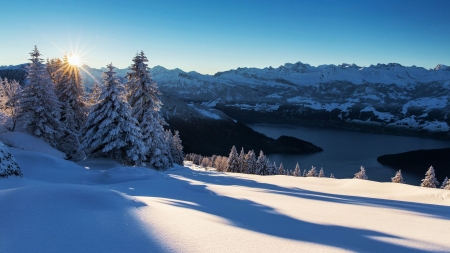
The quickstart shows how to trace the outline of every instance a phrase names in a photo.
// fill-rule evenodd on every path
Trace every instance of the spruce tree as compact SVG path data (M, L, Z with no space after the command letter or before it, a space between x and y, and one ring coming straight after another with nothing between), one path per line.
M175 130L172 138L171 147L171 151L173 163L180 164L178 165L183 165L183 159L184 155L183 150L182 141L179 135L179 131Z
M240 168L239 160L239 156L235 147L236 146L233 146L230 152L228 159L227 172L239 172L239 166Z
M442 182L442 186L441 189L448 190L450 190L450 180L448 180L448 177L446 177L443 183Z
M324 177L324 172L322 167L319 172L318 178L319 177Z
M96 81L95 80L90 93L88 96L88 105L89 107L92 106L97 103L102 91L102 86Z
M16 123L16 118L20 108L20 100L22 92L22 88L18 82L14 80L10 81L6 78L3 80L2 92L6 99L4 107L5 112L12 118L12 126L8 127L9 131L14 131Z
M57 143L56 139L62 136L64 128L60 121L61 111L61 104L56 97L53 84L49 75L40 57L41 55L36 46L30 54L31 56L31 62L28 68L27 80L28 84L24 89L22 93L17 114L14 120L21 123L24 130L31 132L35 136L40 137L55 147Z
M115 159L125 165L133 165L142 166L145 159L144 154L148 151L141 139L142 137L138 126L138 122L131 116L131 108L126 100L124 87L115 75L113 64L107 65L108 71L104 72L103 79L105 87L101 95L99 103L93 106L83 131L83 140L82 147L87 150L88 156L97 157L110 157Z
M403 178L401 172L401 170L399 170L395 173L397 174L392 178L391 179L393 183L404 183Z
M163 118L159 114L162 104L159 98L161 94L156 84L152 79L146 63L148 61L144 53L142 52L133 58L133 63L130 68L131 72L127 72L127 94L129 103L132 108L132 116L137 120L142 133L142 141L149 151L148 158L150 164L159 169L165 169L171 166L170 147L170 143L166 142L165 140L167 136L164 131L163 125L167 124Z
M362 165L360 168L360 171L359 172L355 174L354 178L356 179L360 179L367 180L368 178L366 174L365 173L365 169Z
M310 169L306 175L306 177L317 177L317 174L316 167L312 166L312 168Z
M307 170L305 169L303 173L303 177L307 177Z
M245 167L244 169L245 165L245 152L243 147L242 146L241 151L239 155L239 168L238 172L240 173L244 173Z
M13 156L11 154L8 148L1 142L0 143L0 178L6 178L12 176L17 176L22 177L22 173L20 168Z
M439 186L439 183L435 177L435 172L433 166L430 166L430 167L426 173L425 175L426 175L424 179L420 180L423 182L420 185L421 187L436 188Z
M256 168L256 158L255 154L253 150L249 150L245 157L245 163L246 167L244 173L251 174L255 174Z
M298 177L300 177L302 175L301 172L299 164L297 163L293 172L293 176ZM306 170L305 171L306 173Z
M335 177L331 172L330 177L331 178L335 178Z
M278 170L278 174L281 175L285 175L285 170L283 164L284 163L280 163L279 169Z
M267 173L268 166L267 159L262 150L261 150L256 162L255 170L255 174L260 175L266 175Z

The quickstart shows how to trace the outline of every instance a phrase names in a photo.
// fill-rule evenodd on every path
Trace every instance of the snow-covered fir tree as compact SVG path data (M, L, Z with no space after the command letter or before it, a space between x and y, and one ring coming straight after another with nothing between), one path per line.
M20 85L17 81L13 80L9 80L5 77L2 84L2 95L3 95L5 99L4 100L5 104L3 106L4 112L12 118L12 125L7 128L11 131L14 131L16 123L16 117L20 108L19 106L20 104L20 98L22 93L22 89Z
M244 163L246 167L244 173L251 174L255 174L256 168L256 158L255 154L253 150L249 150L245 157L245 163Z
M272 165L269 160L268 158L268 165L269 163L268 171L268 175L276 175L278 174L278 170L275 161Z
M299 164L297 163L293 172L293 176L298 177L300 177L302 175L301 172ZM306 173L306 170L305 171Z
M324 177L324 172L322 167L319 172L318 178L319 177Z
M239 155L239 173L244 173L245 169L244 166L245 168L245 152L243 147L242 146L241 151Z
M303 177L307 177L307 171L306 168L303 172Z
M156 84L152 79L146 63L148 61L144 53L142 52L133 58L133 63L130 67L131 72L128 72L126 77L128 80L126 85L128 90L127 94L129 103L132 108L132 116L137 120L142 133L142 141L149 151L147 155L150 164L159 169L165 169L172 166L171 161L172 159L167 151L168 149L170 152L169 144L165 140L165 134L163 125L167 125L165 121L159 114L162 104L159 98L161 94Z
M362 165L360 168L360 171L359 172L355 174L354 178L357 179L362 179L367 180L368 178L366 174L365 173L365 169Z
M179 131L175 130L172 138L171 147L171 154L173 163L180 164L178 165L183 165L183 159L184 155L183 150L182 141L179 135Z
M441 189L446 189L447 191L446 187L450 187L450 182L448 178L449 177L445 177L445 178L441 185Z
M285 170L283 164L284 163L280 163L280 165L278 169L278 174L281 175L285 175Z
M447 176L442 184L441 189L448 190L450 190L450 180L448 178Z
M312 166L312 168L310 169L306 175L306 177L317 177L317 174L316 167Z
M262 150L261 150L256 162L255 173L255 174L260 175L268 175L268 169L269 165L267 159Z
M435 172L433 166L430 166L430 167L426 173L425 175L426 175L424 179L420 180L423 182L420 185L421 187L436 188L439 186L439 182L437 180L435 176Z
M111 157L126 165L144 165L145 155L148 150L141 140L142 136L136 119L131 116L131 108L126 99L124 87L115 75L113 64L107 65L108 71L103 73L104 88L98 103L92 107L87 121L83 131L83 140L82 147L87 150L88 156L97 157Z
M404 183L403 178L401 172L401 170L399 170L395 173L397 174L393 177L391 179L393 183Z
M23 129L30 132L34 135L42 138L53 146L55 147L57 143L56 139L62 136L64 128L60 121L61 111L61 104L58 100L54 91L54 86L48 73L40 57L41 55L36 46L30 54L31 56L31 62L28 68L27 80L28 84L22 91L18 110L14 120L22 125Z
M335 178L335 177L331 172L330 177L331 178Z
M230 152L228 159L227 171L230 172L239 172L240 168L239 170L240 165L239 160L239 156L235 147L236 146L233 146Z
M72 65L69 62L66 54L59 69L54 70L54 66L51 71L57 71L51 76L54 76L56 94L58 98L63 104L62 118L61 120L69 131L73 134L77 135L80 130L84 125L86 121L88 112L88 106L85 100L84 86L78 66Z
M88 96L88 105L91 106L92 106L97 103L100 97L102 90L102 86L96 81L94 81L94 83L91 89L91 91Z
M8 148L1 142L0 143L0 178L6 178L12 176L17 176L21 177L22 173L20 168L13 156L11 154Z

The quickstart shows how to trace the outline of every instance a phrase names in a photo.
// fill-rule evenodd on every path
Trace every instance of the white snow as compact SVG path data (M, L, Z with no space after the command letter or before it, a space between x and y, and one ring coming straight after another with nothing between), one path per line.
M62 152L52 147L46 142L38 137L32 136L26 133L20 132L4 132L0 137L0 141L2 141L5 145L23 150L32 151L48 154L54 156L61 158L65 158L65 154Z
M189 163L184 167L178 165L164 172L143 168L117 166L116 162L106 159L93 159L76 164L48 154L11 148L11 152L21 167L24 177L0 179L0 251L9 253L22 252L257 252L449 252L450 214L450 190L423 188L404 184L382 183L367 180L277 176L263 176L205 171Z
M210 111L202 110L204 109L194 108L203 115L209 118L216 119L221 119L220 116Z
M367 106L360 111L363 112L373 112L375 116L379 119L387 122L391 120L391 119L395 119L395 116L388 112L381 112L377 111L374 107L370 106Z
M432 109L441 109L447 106L448 96L441 96L443 97L439 97L433 98L427 97L421 98L407 102L403 107L402 112L404 114L408 113L407 112L409 107L417 107L422 108L427 111L429 111Z

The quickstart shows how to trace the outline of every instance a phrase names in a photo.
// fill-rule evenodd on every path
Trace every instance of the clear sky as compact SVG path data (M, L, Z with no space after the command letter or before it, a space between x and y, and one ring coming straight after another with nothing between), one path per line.
M62 57L64 51L69 53L77 48L83 55L84 63L92 67L102 67L111 62L118 68L128 67L137 51L144 50L149 60L149 66L160 65L170 69L176 68L208 74L240 67L277 67L287 62L295 63L299 61L313 65L351 63L363 66L372 64L396 62L408 66L412 65L433 68L439 63L450 65L450 1L416 0L357 0L353 1L321 0L302 1L298 0L154 0L131 0L127 1L105 0L71 0L59 1L44 0L36 1L11 0L0 2L0 65L13 65L27 62L33 46L37 45L44 58Z

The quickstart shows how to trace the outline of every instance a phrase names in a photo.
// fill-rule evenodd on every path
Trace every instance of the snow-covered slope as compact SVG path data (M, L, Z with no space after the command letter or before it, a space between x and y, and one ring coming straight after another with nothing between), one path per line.
M171 252L449 252L450 214L450 191L399 184L385 183L354 179L309 178L281 176L264 176L209 172L187 163L186 167L176 166L163 173L145 168L119 167L113 162L104 159L84 161L81 166L54 156L31 151L11 149L22 169L24 178L10 178L0 180L0 248L2 252Z
M179 69L170 70L157 66L151 69L151 73L163 93L178 97L187 102L192 102L223 110L235 117L246 110L246 116L253 114L262 114L269 119L281 114L290 119L317 119L338 122L347 122L359 124L371 124L377 126L388 126L437 132L449 132L450 119L447 115L450 111L449 97L450 81L450 67L439 65L434 69L426 69L414 66L406 67L396 63L372 65L368 67L362 67L351 64L311 66L300 62L293 64L288 63L277 68L268 67L263 69L251 68L240 68L210 75L203 75L196 72L185 72ZM90 73L98 79L101 74L101 70L89 69ZM125 75L126 69L117 71Z

